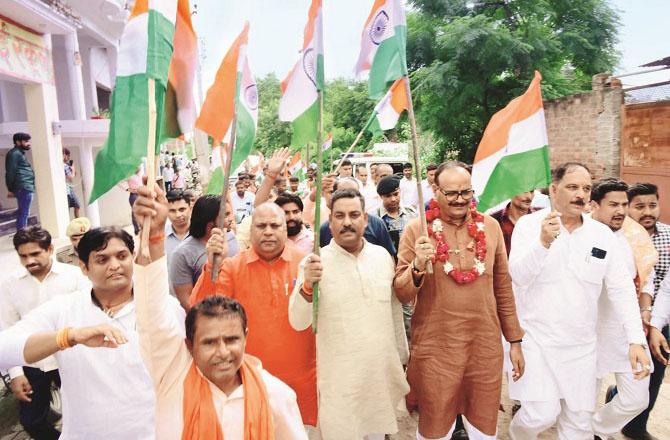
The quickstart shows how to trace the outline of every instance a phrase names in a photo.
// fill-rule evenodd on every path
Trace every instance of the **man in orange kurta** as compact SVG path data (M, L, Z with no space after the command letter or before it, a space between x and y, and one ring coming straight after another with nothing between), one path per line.
M305 425L316 426L317 414L315 337L309 328L299 332L292 328L288 319L289 295L297 278L298 267L305 254L287 242L285 215L282 209L273 203L264 203L256 208L253 214L250 238L252 246L234 257L223 260L216 283L211 282L211 261L214 253L226 255L226 243L220 230L215 230L207 245L208 261L191 295L189 304L193 305L210 295L220 294L234 298L240 302L247 311L250 331L247 340L246 352L261 359L264 368L287 384L296 392L298 404Z
M416 302L411 324L412 342L407 374L411 389L408 404L418 406L419 416L418 439L449 439L454 429L456 416L462 413L467 420L469 438L475 440L494 439L502 384L503 352L501 333L512 346L510 354L516 381L523 373L523 357L520 346L523 331L518 322L502 232L498 224L491 216L472 213L470 206L473 195L470 174L459 162L445 162L437 169L433 186L435 197L427 214L431 238L423 236L419 219L412 220L405 228L400 242L394 287L398 297L403 303ZM434 256L439 257L433 265L433 274L426 273L426 262ZM442 235L449 249L437 243L435 232ZM450 266L464 275L466 280L454 273L449 276ZM484 246L487 252L476 254L477 245ZM472 237L470 231L482 231L484 236ZM475 276L472 271L476 267L482 272Z

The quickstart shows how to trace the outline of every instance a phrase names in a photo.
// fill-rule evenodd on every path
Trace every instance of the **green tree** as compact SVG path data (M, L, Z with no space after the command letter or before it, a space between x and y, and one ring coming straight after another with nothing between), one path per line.
M254 146L255 149L261 152L268 158L276 149L290 144L291 134L291 127L289 123L282 122L278 118L278 108L281 95L281 89L280 82L272 72L263 78L257 79L257 84L259 100L259 109L258 124Z
M436 151L432 155L440 160L449 151L457 151L460 160L471 161L484 129L492 115L525 90L536 69L543 74L543 97L548 99L589 90L592 75L609 70L614 66L618 55L615 49L618 20L617 13L602 0L410 0L415 10L408 14L408 62L411 72L418 125L433 134Z

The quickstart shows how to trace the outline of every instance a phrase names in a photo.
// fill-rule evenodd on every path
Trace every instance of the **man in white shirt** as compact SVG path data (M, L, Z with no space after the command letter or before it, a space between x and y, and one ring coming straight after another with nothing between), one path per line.
M670 324L670 275L666 275L660 286L657 294L652 312L651 324L649 337L650 347L652 352L658 361L663 365L667 366L670 353L670 347L666 338L662 331L663 328Z
M401 205L418 209L418 194L417 183L413 176L413 165L409 162L404 164L403 169L403 177L400 182L401 198Z
M316 340L319 405L318 423L324 439L359 440L384 440L384 434L395 434L398 430L395 410L409 391L402 365L408 359L407 342L404 334L401 304L393 293L394 261L385 249L367 242L363 237L368 220L362 195L351 188L333 192L331 202L330 229L334 239L321 250L321 257L311 254L303 259L304 271L300 270L297 282L289 302L289 320L294 330L301 331L312 325L312 286L318 282L320 290Z
M426 166L426 178L422 182L422 187L424 203L430 200L434 197L433 186L435 179L435 174L437 169L437 165L435 163L431 163Z
M360 184L360 191L364 198L365 199L366 207L368 207L377 194L376 191L376 186L373 182L373 180L368 178L368 171L364 164L359 164L356 169L356 178Z
M86 289L89 284L79 268L54 261L53 254L54 249L49 232L37 226L17 231L13 239L14 247L24 268L5 279L0 290L0 329L4 330L14 325L35 308L54 297ZM9 369L11 391L20 403L20 421L26 432L36 439L58 439L60 433L48 419L51 397L51 385L61 383L54 357L49 357L39 362L25 367L15 366Z
M250 216L253 212L255 196L252 192L246 190L246 183L242 180L238 180L235 184L235 191L231 195L231 200L234 212L236 224L240 224L245 218Z
M629 276L614 235L608 227L583 214L585 204L589 201L592 183L589 170L579 163L567 163L558 166L553 173L550 189L553 211L546 209L521 217L514 228L509 269L513 282L520 321L526 332L522 344L526 365L526 374L518 382L509 381L510 398L521 401L521 409L515 414L509 429L512 440L530 440L557 423L559 440L590 440L594 438L592 418L596 403L596 363L598 300L604 284L618 320L625 328L630 366L636 379L640 380L647 376L651 368L645 345L646 341L635 298L635 285Z
M388 164L377 164L375 171L375 182L374 191L366 200L366 209L368 213L374 213L374 211L381 207L383 203L381 197L377 192L377 185L379 181L385 177L393 175L393 168Z
M603 440L616 433L647 407L649 400L649 377L639 380L635 380L631 371L625 331L607 294L603 292L600 296L598 306L598 347L597 362L598 378L602 379L606 374L615 373L618 392L613 396L608 392L607 403L594 414L593 421L594 433ZM591 193L592 218L606 225L612 230L621 249L621 253L630 279L634 279L639 276L641 285L638 302L641 314L651 309L654 286L653 265L657 256L653 244L643 228L633 220L626 218L628 210L627 184L621 180L612 178L602 180L595 183ZM624 229L624 221L640 229L639 235L648 242L646 247L652 251L651 260L645 266L638 269L635 256Z
M151 379L141 359L136 323L135 303L133 293L133 260L134 244L132 236L119 227L93 228L83 236L78 247L81 268L92 284L92 288L56 297L33 310L8 330L0 334L0 355L3 364L26 365L53 355L57 361L61 380L63 415L61 440L111 440L124 439L153 440L155 436L155 397ZM166 303L176 316L183 321L184 313L175 299L169 299ZM114 347L122 343L116 350L101 350L88 347Z

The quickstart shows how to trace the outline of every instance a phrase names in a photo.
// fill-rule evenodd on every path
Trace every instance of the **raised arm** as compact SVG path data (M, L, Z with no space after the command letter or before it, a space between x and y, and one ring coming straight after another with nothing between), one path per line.
M543 221L541 226L539 227L530 222L530 217L525 216L519 219L515 227L512 235L511 250L509 257L509 272L515 284L525 289L533 283L542 270L545 261L549 253L549 249L552 243L558 237L552 234L552 231L558 232L560 225L548 223L558 222L556 213L550 213Z
M268 163L268 167L265 174L262 182L256 193L254 201L254 208L269 200L271 191L275 181L286 165L286 163L290 156L290 152L288 148L280 148L274 152Z
M190 363L190 356L184 342L185 336L175 310L175 303L170 300L167 263L164 251L164 233L168 207L164 192L156 185L152 193L146 186L138 189L138 198L133 206L134 215L143 224L143 219L147 216L151 217L149 248L151 261L145 260L139 252L134 270L134 289L137 329L139 334L142 357L156 387L165 382L170 382L171 377L175 379Z

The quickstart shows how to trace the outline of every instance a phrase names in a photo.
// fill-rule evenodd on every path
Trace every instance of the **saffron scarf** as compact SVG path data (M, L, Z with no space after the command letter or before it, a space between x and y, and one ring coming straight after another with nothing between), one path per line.
M223 432L215 408L209 382L192 362L188 373L184 381L184 395L183 414L184 424L181 439L186 440L224 440ZM245 355L239 371L243 387L244 401L244 440L274 440L274 428L267 390L262 379L261 364L259 360L253 356Z

